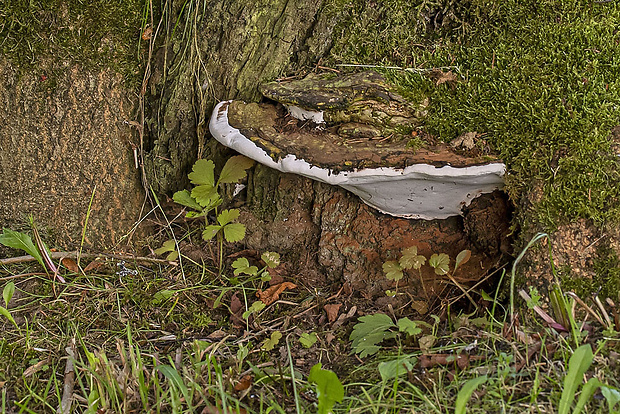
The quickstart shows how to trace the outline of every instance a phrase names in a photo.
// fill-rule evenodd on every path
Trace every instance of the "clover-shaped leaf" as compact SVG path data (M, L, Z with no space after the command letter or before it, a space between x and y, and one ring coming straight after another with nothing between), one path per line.
M382 267L387 279L390 280L398 281L403 278L403 274L402 269L398 262L394 261L386 261Z
M214 172L215 165L212 160L199 159L194 165L192 169L193 170L188 176L192 184L197 185L207 185L211 187L215 187Z
M446 275L449 271L449 262L450 260L448 255L444 253L439 254L433 254L429 260L429 265L435 269L435 273L439 275Z
M233 262L231 266L235 269L234 271L234 275L238 275L242 273L253 276L258 274L258 268L255 266L250 266L249 262L247 258L239 258Z
M426 257L417 254L417 246L412 246L403 250L402 255L399 261L400 266L404 269L413 269L418 270L426 261Z
M261 255L261 258L266 264L269 268L273 268L277 267L280 263L280 256L278 253L274 252L266 252Z

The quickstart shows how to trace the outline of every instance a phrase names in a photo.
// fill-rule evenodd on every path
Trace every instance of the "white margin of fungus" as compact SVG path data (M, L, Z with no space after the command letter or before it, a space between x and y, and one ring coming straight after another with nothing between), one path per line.
M462 207L467 205L480 194L489 193L504 186L505 164L498 162L484 165L458 168L449 166L437 167L427 164L417 164L401 169L383 167L336 173L331 170L314 166L290 153L276 162L261 148L228 123L227 113L229 101L222 101L214 108L209 127L211 134L222 144L256 161L285 173L294 173L329 184L341 186L360 197L366 204L384 213L399 217L426 220L441 219L462 214Z

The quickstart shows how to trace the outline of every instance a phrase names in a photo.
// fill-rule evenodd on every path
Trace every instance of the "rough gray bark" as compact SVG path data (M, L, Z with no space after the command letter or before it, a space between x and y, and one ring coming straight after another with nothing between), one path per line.
M130 144L134 133L125 122L131 120L135 103L128 98L132 94L124 85L122 77L110 70L86 70L79 65L67 65L62 70L21 72L10 62L0 57L0 163L0 227L19 229L26 223L26 215L33 214L40 227L48 231L47 241L56 245L67 246L79 245L91 197L94 194L85 241L87 245L114 246L129 231L138 218L144 195L134 163Z

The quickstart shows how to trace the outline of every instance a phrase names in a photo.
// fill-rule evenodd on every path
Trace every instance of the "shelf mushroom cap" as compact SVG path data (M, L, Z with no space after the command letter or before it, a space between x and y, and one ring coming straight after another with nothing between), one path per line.
M343 158L341 166L334 166L321 157L330 152L332 142L322 141L313 147L319 151L310 155L308 147L295 154L287 148L279 148L278 144L287 140L295 141L296 135L287 136L274 127L277 110L274 105L245 104L237 101L223 101L215 107L210 122L210 131L217 141L258 162L285 173L297 174L329 184L340 186L357 195L368 205L384 213L399 217L430 220L441 219L462 214L462 209L480 194L493 192L504 187L505 165L498 161L466 160L454 154L442 162L437 151L422 151L421 157L431 161L399 166L380 166L389 156L375 162L376 166L363 167L364 162ZM238 125L239 121L231 123L230 118L246 113L254 113L247 125Z

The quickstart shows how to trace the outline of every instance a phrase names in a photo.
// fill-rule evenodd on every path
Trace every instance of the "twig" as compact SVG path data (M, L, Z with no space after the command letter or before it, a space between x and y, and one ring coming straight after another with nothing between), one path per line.
M169 261L164 259L160 259L145 257L130 255L99 253L82 253L81 258L98 258L100 257L121 260L125 260L152 263L160 263L172 265L177 265L177 261ZM35 257L28 255L9 258L0 259L0 265L5 265L36 261ZM52 259L61 259L67 257L77 257L78 251L72 251L70 252L52 252L50 255Z
M75 360L75 345L72 341L66 349L68 355L64 375L63 393L60 406L57 411L60 414L69 414L71 410L75 380L75 374L73 361Z

